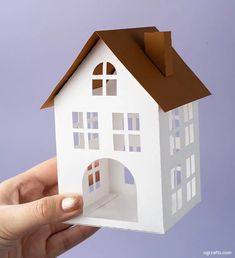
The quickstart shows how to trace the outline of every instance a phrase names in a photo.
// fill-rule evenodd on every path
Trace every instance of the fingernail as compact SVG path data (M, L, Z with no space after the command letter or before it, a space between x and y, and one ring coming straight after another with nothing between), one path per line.
M62 200L62 205L61 205L63 210L65 211L68 210L74 210L80 208L81 208L81 202L82 204L81 198L71 197L67 197Z

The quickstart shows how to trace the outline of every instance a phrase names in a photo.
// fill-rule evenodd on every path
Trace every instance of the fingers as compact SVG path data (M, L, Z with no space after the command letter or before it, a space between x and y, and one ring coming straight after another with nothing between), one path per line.
M72 227L71 227L66 230L63 231L53 235L48 239L47 244L47 255L50 257L56 257L61 254L65 252L94 234L99 228L86 226L77 225Z
M11 204L15 204L29 202L41 198L46 195L50 195L56 192L57 186L57 171L56 160L57 159L53 158L42 163L19 175L7 180L1 184L0 203Z
M35 177L46 186L54 186L57 182L57 165L56 158L52 158L39 164L25 172L22 175Z
M8 232L11 232L12 237L18 237L23 235L27 232L31 231L35 228L39 227L43 225L52 223L61 222L69 219L81 213L83 205L82 197L78 195L68 194L70 195L56 195L44 198L33 202L20 205L13 205L5 206L5 209L3 219L5 218L4 224L8 225L7 226Z

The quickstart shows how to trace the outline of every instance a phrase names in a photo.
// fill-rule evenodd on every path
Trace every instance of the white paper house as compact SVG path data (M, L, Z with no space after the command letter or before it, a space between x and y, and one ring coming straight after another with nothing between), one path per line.
M83 195L84 203L84 210L82 215L72 220L73 223L164 233L195 206L201 200L200 187L200 177L198 115L198 104L197 100L210 94L206 88L186 65L171 46L170 33L158 32L155 27L102 31L95 32L88 41L70 68L44 104L43 108L54 105L56 134L59 189L60 193L76 192Z

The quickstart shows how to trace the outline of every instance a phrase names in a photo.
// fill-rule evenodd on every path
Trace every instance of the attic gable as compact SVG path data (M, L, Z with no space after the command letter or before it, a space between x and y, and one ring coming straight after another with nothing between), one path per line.
M173 48L172 51L172 59L174 70L174 74L170 76L164 76L148 56L145 51L144 34L152 32L159 32L155 27L147 27L145 28L139 28L115 30L99 31L94 32L81 51L72 65L44 103L41 108L52 107L54 98L70 77L85 58L89 52L99 39L103 40L104 42L119 60L154 99L164 111L168 111L182 105L204 97L210 95L210 92L184 62Z

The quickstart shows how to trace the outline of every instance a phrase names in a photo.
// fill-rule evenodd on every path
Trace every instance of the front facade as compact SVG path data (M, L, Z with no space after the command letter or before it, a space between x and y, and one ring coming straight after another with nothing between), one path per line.
M123 228L164 233L163 215L159 128L159 107L152 98L126 69L103 42L99 41L93 48L84 61L55 98L55 119L58 165L59 187L60 193L75 192L82 194L84 199L84 214L72 221L76 223ZM116 71L112 75L107 74L107 67L112 65ZM104 87L95 88L97 79ZM111 86L106 82L112 80Z

